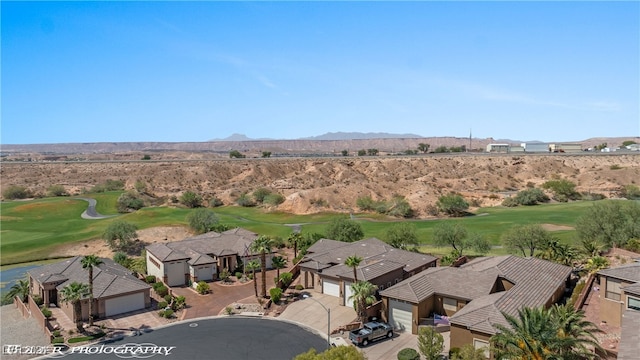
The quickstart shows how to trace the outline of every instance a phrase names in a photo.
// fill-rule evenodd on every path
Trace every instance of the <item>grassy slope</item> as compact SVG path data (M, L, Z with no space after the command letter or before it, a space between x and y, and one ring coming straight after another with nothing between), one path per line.
M100 220L83 220L80 216L87 206L86 202L71 198L51 198L27 201L1 202L1 256L0 261L2 265L45 259L53 248L63 243L89 240L99 238L108 224L117 219L133 223L141 229L157 226L186 225L185 219L190 209L158 207L146 208L131 214L123 214ZM485 208L478 211L478 216L456 219L412 221L416 226L424 250L439 254L447 253L449 248L435 248L428 245L432 236L433 228L439 221L461 221L470 232L479 232L485 235L493 245L499 246L500 235L514 224L533 223L545 223L558 225L573 226L576 220L592 202L577 202L575 203L512 208ZM291 232L291 227L284 224L302 224L302 231L323 233L327 223L334 217L348 215L323 213L311 215L297 215L266 211L256 208L232 207L215 208L222 223L247 229L262 234L285 237ZM368 214L357 214L358 221L362 224L366 237L375 237L383 239L386 228L393 222L401 220ZM89 195L98 200L98 212L105 214L116 214L115 205L119 192ZM575 232L571 230L553 232L561 241L570 243L574 241ZM493 250L493 254L502 254L506 251L498 247Z

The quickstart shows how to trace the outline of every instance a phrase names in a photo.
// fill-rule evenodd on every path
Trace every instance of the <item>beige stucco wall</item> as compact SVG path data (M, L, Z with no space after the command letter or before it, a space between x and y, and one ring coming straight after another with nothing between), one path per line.
M473 344L473 340L477 339L485 341L489 341L491 335L486 334L473 331L459 325L451 324L450 339L450 348L460 348L467 344Z
M600 321L605 322L611 326L615 326L617 327L621 326L622 313L623 313L626 306L626 294L622 292L620 300L606 299L607 277L601 275L599 291L600 301ZM622 281L620 285L623 287L632 283Z

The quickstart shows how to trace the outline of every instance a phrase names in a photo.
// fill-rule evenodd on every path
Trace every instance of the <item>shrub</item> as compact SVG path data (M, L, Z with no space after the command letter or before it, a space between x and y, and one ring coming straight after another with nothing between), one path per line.
M51 185L47 190L47 192L48 196L53 197L66 196L70 195L68 193L62 185Z
M153 291L157 291L157 289L164 286L165 285L161 282L154 282L156 283L152 283L152 288L155 290Z
M186 219L189 224L189 227L197 233L202 234L211 231L212 228L219 223L219 218L212 210L204 208L200 208L192 211L187 215Z
M231 150L229 154L230 158L244 158L247 156L241 153L237 150Z
M257 189L253 192L253 196L256 202L259 203L263 203L266 196L270 195L272 193L271 190L264 188L261 188L263 187Z
M174 300L172 305L172 309L175 311L179 310L185 307L186 305L186 297L184 296L177 296Z
M22 186L20 186L12 185L7 188L3 193L4 198L10 200L19 199L23 199L27 198L31 196L31 192L26 188Z
M442 196L437 201L436 205L440 211L450 216L457 217L465 215L469 205L464 199L461 195L453 193Z
M168 294L168 288L166 286L162 285L156 289L154 289L158 295L159 296L163 297Z
M52 311L46 307L43 307L41 311L45 318L49 319L52 315Z
M157 309L162 310L164 310L168 305L169 304L165 301L160 301L162 302L158 302L157 307Z
M225 311L224 309L226 315L232 315L233 313L233 308L234 307L229 306L225 307Z
M541 202L548 202L549 200L548 196L541 190L536 188L529 188L531 189L526 189L519 192L517 194L515 197L515 201L520 205L524 205L526 206L531 205L535 205Z
M620 196L630 200L636 200L640 199L640 189L638 186L634 185L625 185L619 192Z
M237 279L241 279L243 277L243 273L241 272L237 272L236 271L235 276Z
M225 268L221 270L219 274L219 277L221 281L226 282L230 281L230 277L231 275L228 269Z
M56 337L54 337L51 341L52 344L63 344L64 342L64 337L58 336Z
M144 207L144 201L138 197L138 195L134 192L130 191L121 194L117 200L117 209L119 213L126 213L132 211L138 210Z
M36 294L32 296L33 299L36 304L36 305L40 306L43 305L44 301L41 295Z
M196 286L196 290L199 294L203 295L206 294L210 291L210 287L207 283L203 281L199 281Z
M130 263L130 260L126 253L122 252L116 252L113 257L114 262L125 267L128 267Z
M412 348L404 348L398 352L397 357L398 360L420 360L420 356L417 350L416 350Z
M57 337L61 336L60 335L60 330L55 330L52 332L52 336Z
M277 193L273 193L268 195L264 197L263 203L268 204L266 205L276 206L281 204L285 201L285 197L282 195Z
M104 183L96 185L89 190L90 193L98 193L110 191L123 190L124 188L124 182L121 180L117 180L109 179Z
M173 298L173 296L169 294L168 294L164 296L164 300L168 303L170 304L172 302Z
M610 166L610 170L619 170L623 168L621 166L617 164L614 164Z
M211 207L218 207L224 205L223 201L220 199L216 197L215 197L211 199L209 203Z
M507 197L509 198L505 198L502 203L502 206L509 207L515 207L519 205L519 204L515 197Z
M153 275L147 275L145 278L145 280L147 283L154 284L156 283L156 277Z
M271 288L269 291L272 302L275 304L279 303L280 300L282 295L282 289L275 287L277 288Z
M293 279L293 274L289 272L284 272L280 274L280 282L282 282L283 286L286 288L290 285Z
M569 200L576 200L580 198L580 194L575 191L576 184L568 180L564 179L557 180L551 180L546 182L541 186L545 189L551 190L554 194L554 199L561 202L565 202Z
M164 317L168 319L173 317L174 315L174 311L170 309L166 309L165 311L164 309Z
M304 286L300 284L298 284L295 286L295 290L296 290L300 291L304 289Z
M186 191L181 195L180 199L180 203L190 208L194 208L201 207L203 199L200 195L192 191Z
M236 200L236 204L243 207L250 207L255 206L255 202L252 200L250 196L245 193L243 194L241 194Z

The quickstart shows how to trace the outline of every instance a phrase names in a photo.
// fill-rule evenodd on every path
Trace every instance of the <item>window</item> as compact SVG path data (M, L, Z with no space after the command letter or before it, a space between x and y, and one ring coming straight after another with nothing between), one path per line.
M621 299L621 293L620 284L621 286L620 280L609 278L607 278L606 283L606 289L605 298L613 300L620 301Z
M453 311L457 311L457 301L456 299L443 297L443 306L444 310Z
M485 357L489 358L489 342L484 340L476 339L474 337L473 342L474 349L483 349Z
M640 298L636 298L631 296L627 296L627 309L637 310L640 311Z
M160 267L159 263L151 256L147 257L149 258L150 262L154 265L159 269Z

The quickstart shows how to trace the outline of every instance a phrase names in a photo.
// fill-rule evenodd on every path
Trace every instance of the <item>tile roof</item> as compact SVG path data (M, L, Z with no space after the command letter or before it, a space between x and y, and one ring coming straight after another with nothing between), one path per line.
M535 307L545 305L559 287L564 283L571 273L572 268L537 258L523 258L512 255L505 256L477 258L458 268L450 267L430 268L387 289L380 292L382 296L418 303L435 294L446 295L471 301L451 317L451 323L465 326L473 330L489 334L497 332L492 324L508 325L502 313L514 315L523 307ZM500 277L514 284L509 290L491 294L494 284Z
M236 228L222 233L210 232L190 237L181 241L165 243L157 243L147 246L146 249L160 260L165 261L188 259L190 264L195 265L216 262L209 254L216 256L222 256L237 255L241 256L256 255L249 250L251 245L258 235L247 230ZM194 260L195 257L199 258Z
M617 360L637 360L640 353L640 330L640 312L632 310L628 310L623 313L621 328L621 336L618 351Z
M451 267L437 267L435 268L429 268L403 281L380 292L381 295L406 301L416 304L429 297L436 294L453 297L470 301L478 297L490 294L492 289L498 278L496 273L479 273L472 271Z
M634 263L623 265L615 268L611 268L598 271L598 274L623 280L630 282L640 282L640 263L634 261Z
M622 289L625 293L629 293L631 294L640 296L640 282L631 285L623 286Z
M150 288L149 285L135 277L131 271L107 258L100 258L103 263L94 268L93 280L94 292L94 298L110 297L137 291L142 291ZM83 268L81 262L83 256L79 256L56 263L42 266L28 271L29 275L35 280L42 284L62 281L57 285L57 289L60 290L72 282L88 283L88 270Z
M325 275L353 280L353 270L345 265L344 261L350 256L355 255L364 258L357 270L359 279L372 279L401 267L404 272L408 273L436 261L436 258L430 255L415 253L394 248L379 239L369 238L349 243L326 239L321 239L310 247L300 266L305 269L322 270L322 274Z

